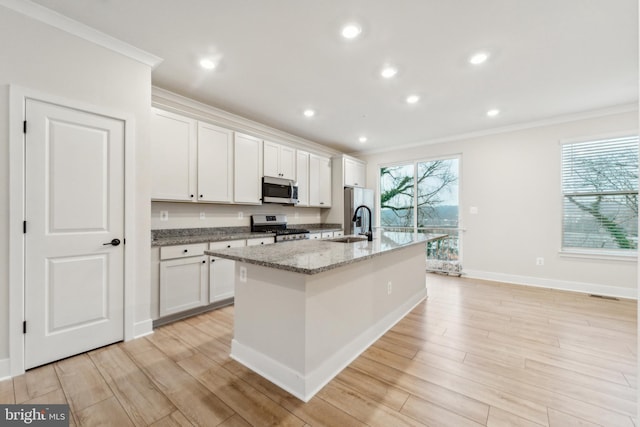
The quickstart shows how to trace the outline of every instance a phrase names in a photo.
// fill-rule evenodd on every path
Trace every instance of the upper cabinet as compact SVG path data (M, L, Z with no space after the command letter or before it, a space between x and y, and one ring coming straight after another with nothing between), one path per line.
M298 150L297 149L296 158L296 179L298 187L298 199L299 201L298 206L304 207L305 206L309 206L309 165L310 153Z
M295 180L296 178L296 150L291 147L270 142L264 140L264 176Z
M232 181L233 161L233 131L205 123L198 123L198 136L197 140L198 152L197 160L198 169L197 173L198 179L198 201L209 202L233 202L233 185Z
M228 203L232 202L233 132L229 130L158 109L152 109L151 135L152 189L152 200L190 201Z
M331 207L331 159L313 154L310 154L309 161L309 206L326 208Z
M263 157L262 140L251 136L238 133L235 133L234 144L234 202L244 204L261 204L263 165Z
M151 118L151 147L152 181L151 193L152 199L183 201L195 201L197 189L197 124L195 120L153 108Z
M359 160L345 157L343 160L343 174L344 186L357 187L366 187L366 164Z

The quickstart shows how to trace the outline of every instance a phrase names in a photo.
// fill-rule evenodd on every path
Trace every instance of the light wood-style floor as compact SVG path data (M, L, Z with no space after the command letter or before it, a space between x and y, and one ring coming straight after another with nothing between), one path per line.
M637 302L597 299L587 295L433 275L427 275L429 297L326 386L309 403L303 403L229 358L233 319L233 306L159 328L151 336L110 346L32 370L12 380L0 382L0 403L70 403L73 425L236 426L442 426L453 427L478 426L634 426L636 412Z

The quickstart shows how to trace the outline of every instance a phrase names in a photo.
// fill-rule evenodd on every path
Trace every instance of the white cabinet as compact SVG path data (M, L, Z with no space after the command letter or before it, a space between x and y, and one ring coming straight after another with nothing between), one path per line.
M310 153L298 150L296 155L297 159L296 164L296 179L298 186L298 197L299 201L298 206L309 206L309 161Z
M211 303L223 300L228 299L234 296L235 280L235 261L216 257L210 256L209 267L209 302ZM236 240L232 241L211 242L208 247L212 250L235 247L241 247L246 245L246 240Z
M233 132L229 130L158 109L152 109L151 133L152 199L159 200L229 203L233 201L232 189L233 165Z
M344 173L344 186L361 187L365 187L366 181L366 164L358 160L349 158L345 158L343 167Z
M255 238L247 239L246 243L248 247L249 246L255 246L273 244L275 241L274 237L270 237L266 238Z
M261 204L261 181L263 174L262 140L254 137L238 133L236 133L234 140L234 202L241 204Z
M263 149L264 157L264 176L295 180L296 176L296 170L295 166L296 160L296 150L290 147L266 141L264 141Z
M159 312L160 316L165 316L201 306L207 303L207 279L208 267L206 258L203 254L206 244L192 244L179 246L163 247L160 251L160 282L159 299L160 303Z
M233 132L229 130L205 123L199 122L197 143L198 149L197 160L198 192L197 201L208 202L232 202L233 198L232 188L233 164Z
M196 169L197 147L196 136L197 122L192 119L153 108L151 116L151 148L150 152L152 169L152 178L151 195L152 199L183 201L194 201L197 189L197 173Z
M310 154L309 163L309 206L320 207L326 208L331 207L331 159L313 154Z

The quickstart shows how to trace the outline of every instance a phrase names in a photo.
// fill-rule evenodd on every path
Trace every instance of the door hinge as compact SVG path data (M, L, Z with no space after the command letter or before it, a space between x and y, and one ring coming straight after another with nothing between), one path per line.
M23 234L26 234L27 230L27 221L23 221Z
M23 133L25 133L26 135L27 131L27 121L25 121L27 120L23 121Z
M26 334L27 330L27 322L25 321L23 321L23 334Z

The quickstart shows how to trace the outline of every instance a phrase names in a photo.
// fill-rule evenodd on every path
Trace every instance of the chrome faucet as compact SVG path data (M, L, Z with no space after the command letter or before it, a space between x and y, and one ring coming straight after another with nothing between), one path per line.
M354 215L352 219L352 222L356 222L358 213L361 208L365 208L368 212L369 215L368 220L369 229L368 232L363 233L359 233L366 235L368 241L372 241L373 239L372 228L372 213L369 207L365 205L359 205L355 210Z

